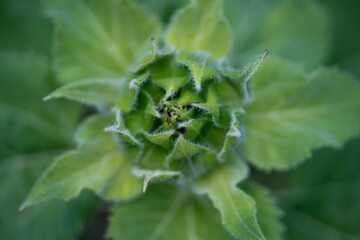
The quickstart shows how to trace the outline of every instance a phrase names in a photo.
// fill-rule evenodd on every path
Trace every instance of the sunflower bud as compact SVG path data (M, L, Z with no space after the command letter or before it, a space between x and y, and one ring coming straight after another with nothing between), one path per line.
M235 82L250 79L253 66L241 72L235 72L227 67L221 66L206 53L192 52L176 52L169 49L159 49L154 39L152 39L153 50L142 59L134 69L134 76L128 83L124 94L120 97L118 107L114 111L116 116L115 124L106 128L106 131L116 133L134 155L139 167L150 169L178 170L184 174L196 176L204 173L212 168L215 164L226 160L226 153L232 149L241 137L239 128L242 105L246 96L248 87L237 88L242 85Z

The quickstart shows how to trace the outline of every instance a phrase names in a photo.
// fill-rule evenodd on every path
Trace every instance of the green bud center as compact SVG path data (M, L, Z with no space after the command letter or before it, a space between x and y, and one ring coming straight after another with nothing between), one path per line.
M174 127L176 127L179 120L182 119L183 109L182 105L178 104L179 103L171 104L163 102L162 108L160 110L161 115L162 113L162 118L165 123Z

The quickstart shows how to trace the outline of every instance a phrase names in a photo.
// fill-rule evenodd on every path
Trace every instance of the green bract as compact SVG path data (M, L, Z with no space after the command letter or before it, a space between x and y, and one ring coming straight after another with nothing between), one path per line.
M280 239L282 227L278 219L281 214L266 189L249 180L248 162L260 169L288 169L308 157L312 149L324 146L339 146L347 139L358 134L360 117L360 86L352 77L335 70L319 70L309 74L293 63L279 58L285 50L270 41L268 48L275 47L275 55L266 58L270 51L264 49L258 52L258 59L242 69L236 69L228 64L226 56L231 50L232 40L230 26L223 14L222 0L194 0L174 15L162 39L160 32L161 24L157 17L130 0L82 1L53 0L49 4L50 13L57 19L55 54L56 73L59 79L68 83L44 99L63 97L95 107L98 112L84 120L76 132L77 149L59 156L40 178L22 207L36 204L53 197L68 199L78 196L83 189L91 189L103 198L115 202L107 236L117 239ZM263 28L268 31L283 23L270 21ZM299 6L309 10L310 3L301 1ZM282 4L280 9L293 8ZM278 15L275 10L268 15ZM255 39L262 38L260 32Z

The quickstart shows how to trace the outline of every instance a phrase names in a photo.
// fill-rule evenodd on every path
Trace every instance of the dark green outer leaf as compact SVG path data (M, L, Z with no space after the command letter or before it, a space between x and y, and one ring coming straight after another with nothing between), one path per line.
M242 189L252 197L256 203L257 213L257 219L266 239L273 240L278 240L282 239L282 234L284 231L284 227L279 218L284 214L277 205L275 199L269 194L269 190L264 187L253 182L248 181L240 184L240 188Z
M59 149L69 145L70 140L74 125L77 120L79 112L78 105L60 101L55 101L51 103L42 102L42 98L48 94L54 87L49 78L49 72L48 59L41 55L31 52L10 51L1 51L0 56L0 141L0 159L8 157L17 154L34 153L39 151Z
M142 0L136 0L150 9L163 19L163 22L167 22L175 11L182 6L188 3L188 0L174 0L170 1L166 0L158 0L154 1Z
M50 239L54 240L75 239L75 236L93 212L96 201L93 195L87 193L81 195L78 200L65 203L56 200L20 213L18 209L36 179L59 150L69 146L72 131L80 110L76 104L70 104L60 101L49 103L43 103L42 98L56 87L50 78L48 63L49 59L44 56L49 54L51 41L51 23L41 16L42 8L37 0L32 1L22 0L16 1L6 0L0 2L0 44L2 48L0 54L0 176L0 201L2 208L0 216L0 239L15 240L29 240ZM31 49L38 52L29 51Z
M87 193L81 194L80 198L66 203L59 201L51 201L22 212L18 212L18 208L28 192L31 186L39 175L49 163L49 159L53 158L58 152L45 152L43 153L18 155L0 162L0 171L1 177L0 186L1 190L0 199L0 203L3 207L0 217L0 238L10 240L32 240L47 239L58 240L71 239L75 240L75 236L93 212L96 202L96 200L92 194Z
M323 61L328 50L329 40L329 20L323 8L314 1L302 0L227 0L224 5L224 12L231 26L234 37L234 47L230 57L235 64L250 63L254 61L265 49L269 49L272 56L277 56L303 63L307 67L313 68Z
M4 0L0 2L1 13L0 11L0 47L2 50L15 49L19 51L27 51L31 49L41 54L50 55L52 32L53 34L53 28L51 23L42 12L42 0L34 0L30 1L26 0L19 0L15 1L9 0Z
M286 239L303 240L323 239L336 240L355 240L360 238L359 221L360 223L360 193L359 189L360 185L360 163L359 159L360 153L360 139L359 138L346 144L342 150L329 149L325 148L315 152L313 157L294 171L291 175L290 184L289 188L285 189L278 193L283 208L286 213L284 220L286 227Z

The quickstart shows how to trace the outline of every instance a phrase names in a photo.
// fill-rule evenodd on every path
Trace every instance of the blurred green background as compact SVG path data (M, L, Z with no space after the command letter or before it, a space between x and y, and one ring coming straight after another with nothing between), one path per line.
M72 133L78 121L89 111L75 104L60 100L45 102L41 99L57 87L52 69L51 46L53 31L53 22L44 16L40 0L0 0L0 202L1 206L0 219L0 239L57 240L64 239L100 239L106 224L106 205L89 192L84 192L79 198L66 203L59 200L52 200L45 204L36 206L19 213L18 208L41 172L50 164L55 155L73 146ZM347 143L343 149L318 149L311 158L297 168L287 173L266 173L254 172L254 177L270 188L285 213L282 219L286 227L284 239L335 240L360 239L360 137ZM360 0L318 0L325 9L330 20L330 41L323 65L331 66L336 65L360 78ZM174 1L160 0L154 1L138 0L163 17L164 22L168 20L174 10L186 2L180 0ZM254 8L262 8L260 4Z

